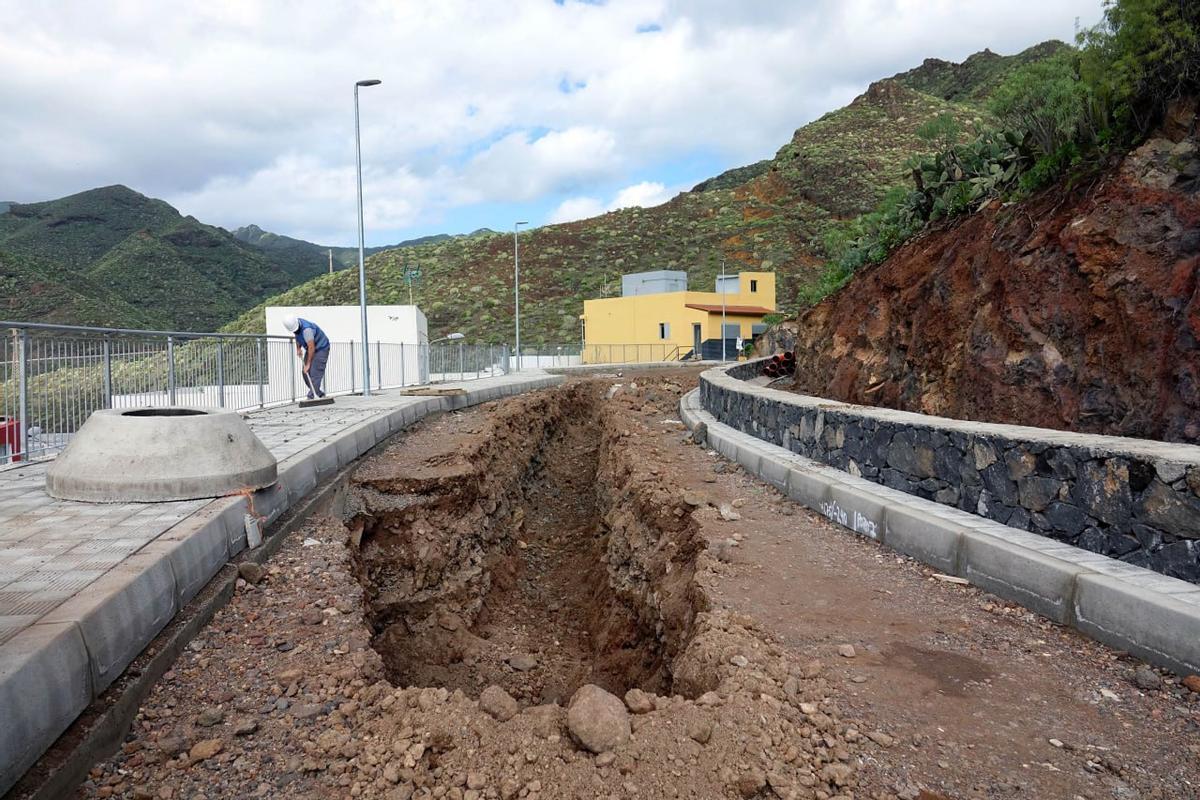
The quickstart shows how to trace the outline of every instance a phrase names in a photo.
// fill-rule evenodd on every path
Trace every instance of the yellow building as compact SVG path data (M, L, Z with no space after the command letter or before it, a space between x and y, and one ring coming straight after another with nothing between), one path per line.
M738 340L748 340L763 329L762 317L775 311L776 284L774 272L743 272L717 279L714 292L688 291L686 271L657 271L622 276L622 297L585 300L582 318L584 334L583 363L608 363L642 361L675 360L696 356L719 359L722 355L722 311L724 307L726 358L735 358Z

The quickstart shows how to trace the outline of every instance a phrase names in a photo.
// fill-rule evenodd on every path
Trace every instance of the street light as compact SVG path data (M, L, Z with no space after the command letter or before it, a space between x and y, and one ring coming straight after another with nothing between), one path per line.
M722 306L721 327L721 358L722 362L726 361L726 293L725 276L725 262L722 258L720 281Z
M515 316L515 343L517 362L517 372L521 371L520 324L519 266L519 254L518 231L519 226L528 225L528 221L519 221L514 223L514 294Z
M359 118L359 88L379 85L381 81L376 78L356 81L354 91L354 103L358 204L359 275L359 291L362 343L362 353L364 384L363 395L370 396L370 360L369 356L365 266L364 261L364 222L362 180L361 142Z

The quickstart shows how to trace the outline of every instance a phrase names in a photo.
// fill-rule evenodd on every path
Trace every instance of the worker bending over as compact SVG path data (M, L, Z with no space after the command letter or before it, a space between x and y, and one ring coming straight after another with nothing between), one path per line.
M303 370L305 383L309 388L307 399L325 397L322 385L330 350L330 341L322 329L312 322L290 314L284 317L283 324L295 337L298 356L304 360Z

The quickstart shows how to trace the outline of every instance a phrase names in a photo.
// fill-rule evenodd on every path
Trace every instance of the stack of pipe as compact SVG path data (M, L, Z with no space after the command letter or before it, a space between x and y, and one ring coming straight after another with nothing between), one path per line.
M764 363L762 372L766 377L777 378L792 375L794 372L796 364L794 351L786 351L785 352L774 355Z

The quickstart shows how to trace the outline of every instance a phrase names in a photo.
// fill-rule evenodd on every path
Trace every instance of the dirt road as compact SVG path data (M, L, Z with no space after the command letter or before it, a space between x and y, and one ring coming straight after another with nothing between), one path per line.
M1200 697L1159 673L1138 663L976 590L937 579L930 570L827 523L700 447L688 443L677 415L678 396L695 384L696 371L682 370L590 381L424 422L365 463L356 475L355 507L345 520L316 520L287 543L260 581L245 583L144 704L123 751L94 770L80 797L491 797L1104 798L1192 798L1200 785ZM597 745L564 708L586 683L623 698L628 711L597 706L594 718L614 719L615 740Z

